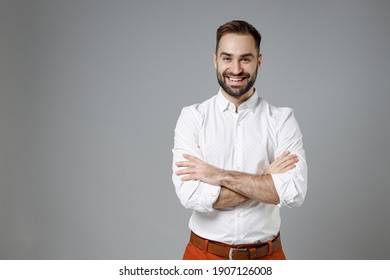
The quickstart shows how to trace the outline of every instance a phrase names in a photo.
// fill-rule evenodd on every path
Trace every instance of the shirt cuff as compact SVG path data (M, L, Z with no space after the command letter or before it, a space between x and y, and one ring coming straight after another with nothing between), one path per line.
M276 190L279 196L280 202L278 205L280 207L285 206L289 207L298 206L302 203L303 199L303 195L299 192L295 184L294 177L297 175L289 171L281 174L271 174Z
M203 212L205 212L210 213L214 211L213 204L215 203L219 196L221 187L203 183L204 184L202 190L200 201L202 201Z

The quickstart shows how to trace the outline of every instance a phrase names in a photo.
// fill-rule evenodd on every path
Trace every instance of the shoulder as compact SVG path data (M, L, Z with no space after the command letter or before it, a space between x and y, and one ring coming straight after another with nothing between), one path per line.
M293 114L293 109L289 107L278 107L270 104L267 100L262 97L259 97L259 110L266 114L268 117L276 119L285 118L292 114Z
M215 102L215 95L207 100L201 103L197 103L189 106L185 106L181 111L179 118L177 122L176 129L184 128L195 131L198 131L202 126L206 117L211 110L213 110Z
M183 115L183 117L196 120L199 121L203 120L210 110L213 110L215 106L216 100L216 96L212 96L212 97L208 99L201 103L197 103L189 106L186 106L182 109L181 114L181 118Z
M290 119L294 119L294 111L292 108L288 107L279 107L272 105L265 100L264 98L260 97L259 100L259 108L263 115L264 113L267 118L268 118L271 124L273 124L277 131L286 121Z

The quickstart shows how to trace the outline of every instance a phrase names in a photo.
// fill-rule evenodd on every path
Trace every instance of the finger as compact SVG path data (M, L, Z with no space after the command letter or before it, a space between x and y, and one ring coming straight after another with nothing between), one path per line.
M286 151L284 152L273 161L276 163L276 164L283 161L287 158L291 156L292 156L289 151Z
M290 153L291 152L287 150L285 151L274 160L276 160L280 159L289 155Z
M183 154L183 157L188 160L190 161L197 162L195 161L200 161L197 157L189 155L190 154Z
M195 158L195 157L188 154L183 154L183 157L190 160L191 159Z
M288 158L290 159L286 160L282 163L281 163L279 167L282 169L283 169L290 165L297 163L299 161L297 157L291 157L293 158Z
M283 156L282 155L279 159L278 157L278 161L283 162L292 158L298 157L294 154L288 154Z
M175 172L177 174L175 175L180 175L193 174L194 172L193 170L189 168L184 168L186 169L182 169Z
M296 163L298 162L297 158L296 160L287 162L282 166L278 169L283 170L290 170L296 167Z
M297 159L297 156L295 154L291 154L289 155L284 157L280 159L279 158L278 165L279 165L283 164L287 162L293 161Z
M282 156L277 159L273 162L270 164L275 168L280 168L284 166L286 162L287 162L296 158L296 155L284 155L286 156Z
M283 173L295 167L295 165L298 161L297 157L294 155L292 155L287 158L289 159L283 159L285 160L274 163L274 161L266 171L267 174L270 174Z
M176 165L176 166L181 167L192 167L193 165L191 162L187 161L179 161L181 162L177 162Z
M280 173L284 173L290 170L291 170L296 167L296 164L292 164L288 166L280 171Z

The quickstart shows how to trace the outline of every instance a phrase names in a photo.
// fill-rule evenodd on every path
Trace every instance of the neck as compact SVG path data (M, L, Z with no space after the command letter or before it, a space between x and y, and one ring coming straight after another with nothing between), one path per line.
M228 94L221 88L221 91L225 98L227 99L234 104L236 108L236 113L238 110L239 106L243 103L253 95L255 91L255 89L253 86L249 91L245 93L245 94L238 97L235 97Z

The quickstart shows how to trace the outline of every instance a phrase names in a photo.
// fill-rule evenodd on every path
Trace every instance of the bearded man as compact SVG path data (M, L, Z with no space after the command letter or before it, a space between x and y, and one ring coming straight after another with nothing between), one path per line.
M176 125L173 152L173 173L172 177L176 192L183 206L193 210L189 225L191 232L189 240L182 259L286 259L281 243L280 234L280 206L295 207L301 205L307 192L307 167L301 131L291 108L274 107L259 95L254 86L262 60L260 49L261 35L253 26L246 22L237 20L225 23L217 29L214 63L220 88L217 94L202 103L183 108Z

